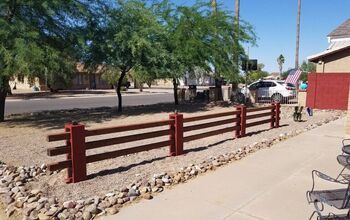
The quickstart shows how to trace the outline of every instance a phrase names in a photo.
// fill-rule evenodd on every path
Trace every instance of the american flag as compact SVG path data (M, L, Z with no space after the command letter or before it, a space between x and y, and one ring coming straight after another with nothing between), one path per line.
M286 77L285 83L290 83L296 85L300 76L302 72L300 69L295 69L291 71L290 72L287 78Z

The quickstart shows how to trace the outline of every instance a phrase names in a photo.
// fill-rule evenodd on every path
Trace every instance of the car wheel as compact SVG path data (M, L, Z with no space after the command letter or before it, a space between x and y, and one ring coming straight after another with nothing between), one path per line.
M274 94L271 98L273 102L283 103L282 102L283 100L283 96L282 95L277 93L278 94Z

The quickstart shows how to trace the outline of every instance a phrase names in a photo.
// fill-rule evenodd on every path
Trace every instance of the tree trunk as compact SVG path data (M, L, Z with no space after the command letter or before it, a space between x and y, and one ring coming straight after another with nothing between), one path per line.
M118 80L116 91L118 99L118 106L117 110L118 112L122 112L122 99L121 90L122 82L126 74L126 71L122 71L120 76Z
M0 122L3 122L4 120L5 106L5 102L7 95L7 94L9 91L9 81L8 79L4 77L0 77Z
M178 85L176 79L177 78L173 78L173 82L174 96L174 101L175 105L176 105L180 104L178 102L178 94L177 89L178 91Z

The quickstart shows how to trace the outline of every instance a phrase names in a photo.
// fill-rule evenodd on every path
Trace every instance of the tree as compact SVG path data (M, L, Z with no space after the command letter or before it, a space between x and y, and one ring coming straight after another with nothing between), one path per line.
M152 84L156 79L157 78L156 73L149 72L143 69L138 69L140 70L132 71L131 75L132 79L138 83L138 87L141 92L143 91L143 85L146 83L150 88Z
M108 24L106 30L106 39L103 47L103 51L106 55L105 64L107 68L116 71L117 80L116 83L116 90L118 98L118 112L122 112L122 103L121 88L123 80L131 70L140 71L154 68L156 64L161 63L158 59L162 49L159 40L161 37L163 29L150 9L145 2L137 0L129 0L127 1L118 1L116 6L109 13Z
M308 75L308 73L313 72L317 71L316 70L316 66L315 64L308 61L306 61L304 60L300 68L302 71L302 73L300 77L300 80L305 81L307 81Z
M64 81L68 81L71 79L70 74L75 68L75 62L78 56L76 52L77 39L76 30L84 26L85 22L84 17L89 13L90 9L84 1L72 0L63 1L55 0L45 0L41 1L27 0L9 0L0 2L0 108L0 121L4 121L4 113L6 96L9 91L8 85L10 78L17 76L21 77L25 76L32 80L36 77L42 78L46 77L52 81L58 78Z
M192 6L181 6L175 7L171 4L162 2L164 3L155 10L166 31L166 35L164 35L163 43L167 53L164 57L167 59L166 63L161 70L159 78L172 78L174 87L174 96L175 104L178 104L177 97L178 80L186 74L195 75L197 70L201 70L201 72L213 73L217 76L222 76L229 80L237 80L239 75L238 65L234 63L233 52L235 51L239 54L245 54L242 45L234 51L234 37L233 18L228 11L224 11L215 4L215 16L213 16L213 9L211 4L201 3L197 3ZM252 43L255 42L255 35L252 26L245 22L241 29L240 42Z
M269 75L269 73L268 72L263 70L263 69L265 66L265 65L261 63L259 64L258 65L258 70L250 72L248 77L250 82L250 83L256 81L260 79L264 79L263 78Z
M280 76L282 76L283 69L283 65L285 61L285 59L283 55L281 53L277 59L277 61L279 68Z

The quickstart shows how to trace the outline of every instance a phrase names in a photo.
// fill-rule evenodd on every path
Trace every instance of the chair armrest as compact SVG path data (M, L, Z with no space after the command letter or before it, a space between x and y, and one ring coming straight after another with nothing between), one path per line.
M311 192L314 190L315 184L315 176L319 177L320 179L325 180L329 182L332 182L342 184L349 184L349 181L345 180L346 179L340 180L339 180L335 178L329 176L319 171L315 170L313 170L312 173L312 177L313 183L312 187Z
M343 155L338 155L337 158L338 163L344 167L348 169L350 169L350 155L345 155L345 154Z
M319 171L315 170L313 170L312 173L312 181L313 181L311 190L306 192L306 195L308 203L312 203L311 196L310 196L313 191L314 191L315 187L315 178L316 176L323 180L336 183L343 184L349 184L349 181L345 180L339 180L335 178L329 176Z
M350 139L343 139L342 141L342 145L345 146L345 142L348 141L350 142Z

